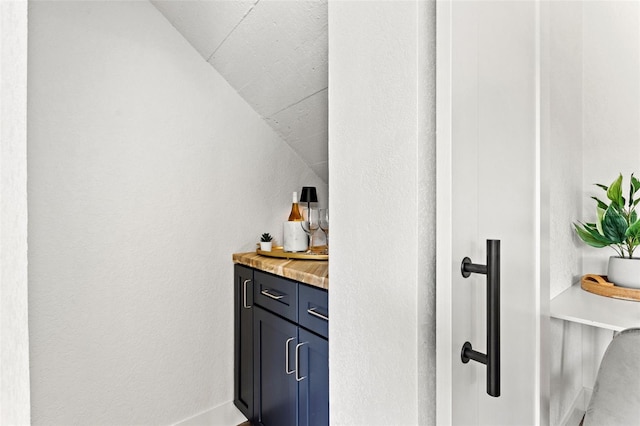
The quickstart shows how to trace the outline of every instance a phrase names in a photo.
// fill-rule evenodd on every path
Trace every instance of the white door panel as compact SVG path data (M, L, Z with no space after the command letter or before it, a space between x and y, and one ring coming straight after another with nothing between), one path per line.
M538 331L538 210L537 115L538 71L537 36L538 5L532 1L439 2L438 28L438 116L438 215L451 220L438 220L438 310L450 309L450 313L440 312L438 331L449 335L438 337L438 362L450 371L439 372L438 387L445 395L438 394L438 423L504 425L535 424L538 420L539 401L538 376L539 354ZM463 257L470 257L475 264L486 264L486 239L501 240L501 396L494 398L486 394L486 366L474 361L464 364L460 360L461 348L465 341L471 342L474 350L486 353L486 276L475 274L465 280L459 271Z

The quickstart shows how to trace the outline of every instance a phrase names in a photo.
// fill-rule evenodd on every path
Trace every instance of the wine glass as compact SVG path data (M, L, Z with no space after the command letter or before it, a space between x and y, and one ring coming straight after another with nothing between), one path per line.
M306 253L309 254L315 253L314 249L314 236L315 232L319 229L319 213L317 208L303 208L303 221L301 222L301 226L304 231L310 238L309 247Z
M326 248L325 252L328 254L329 246L329 211L326 207L322 209L319 209L319 225L320 229L324 232L325 236Z

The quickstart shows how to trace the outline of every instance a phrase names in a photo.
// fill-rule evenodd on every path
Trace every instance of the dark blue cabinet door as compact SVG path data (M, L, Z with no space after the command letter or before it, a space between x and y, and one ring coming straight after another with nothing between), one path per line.
M298 327L294 324L256 306L254 312L254 417L259 425L270 426L293 426L297 424L297 384L295 370L295 350L297 342Z
M329 377L328 354L328 341L317 335L300 328L299 333L299 339L300 345L297 351L299 369L298 378L305 377L298 383L299 389L299 426L329 426Z
M297 306L298 298L298 284L294 281L260 271L254 271L254 299L256 304L263 308L287 319L293 322L297 322L297 318L298 310Z
M253 377L253 294L252 290L253 282L253 270L240 265L235 265L234 272L234 386L234 404L248 419L252 420L254 416L253 399Z
M327 290L322 289L300 284L298 291L299 298L298 307L298 321L299 325L325 338L328 338L329 309L328 306L328 294Z

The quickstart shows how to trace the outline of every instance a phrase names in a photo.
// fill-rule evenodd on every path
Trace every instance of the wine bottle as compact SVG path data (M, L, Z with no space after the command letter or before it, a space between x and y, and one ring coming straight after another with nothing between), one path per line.
M294 221L298 222L303 220L302 216L299 209L298 200L298 196L297 192L293 192L292 202L292 206L288 221Z
M298 192L293 192L291 212L287 221L283 223L283 250L286 252L303 252L307 250L308 246L308 237L301 225L302 225L303 218L298 205Z

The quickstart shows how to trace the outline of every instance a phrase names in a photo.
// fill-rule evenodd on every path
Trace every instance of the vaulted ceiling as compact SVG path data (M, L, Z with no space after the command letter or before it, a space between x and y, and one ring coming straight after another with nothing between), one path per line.
M328 182L327 116L328 102L327 97L328 77L327 0L151 0L152 3L191 44L210 65L215 68L261 117L291 146L318 176Z

